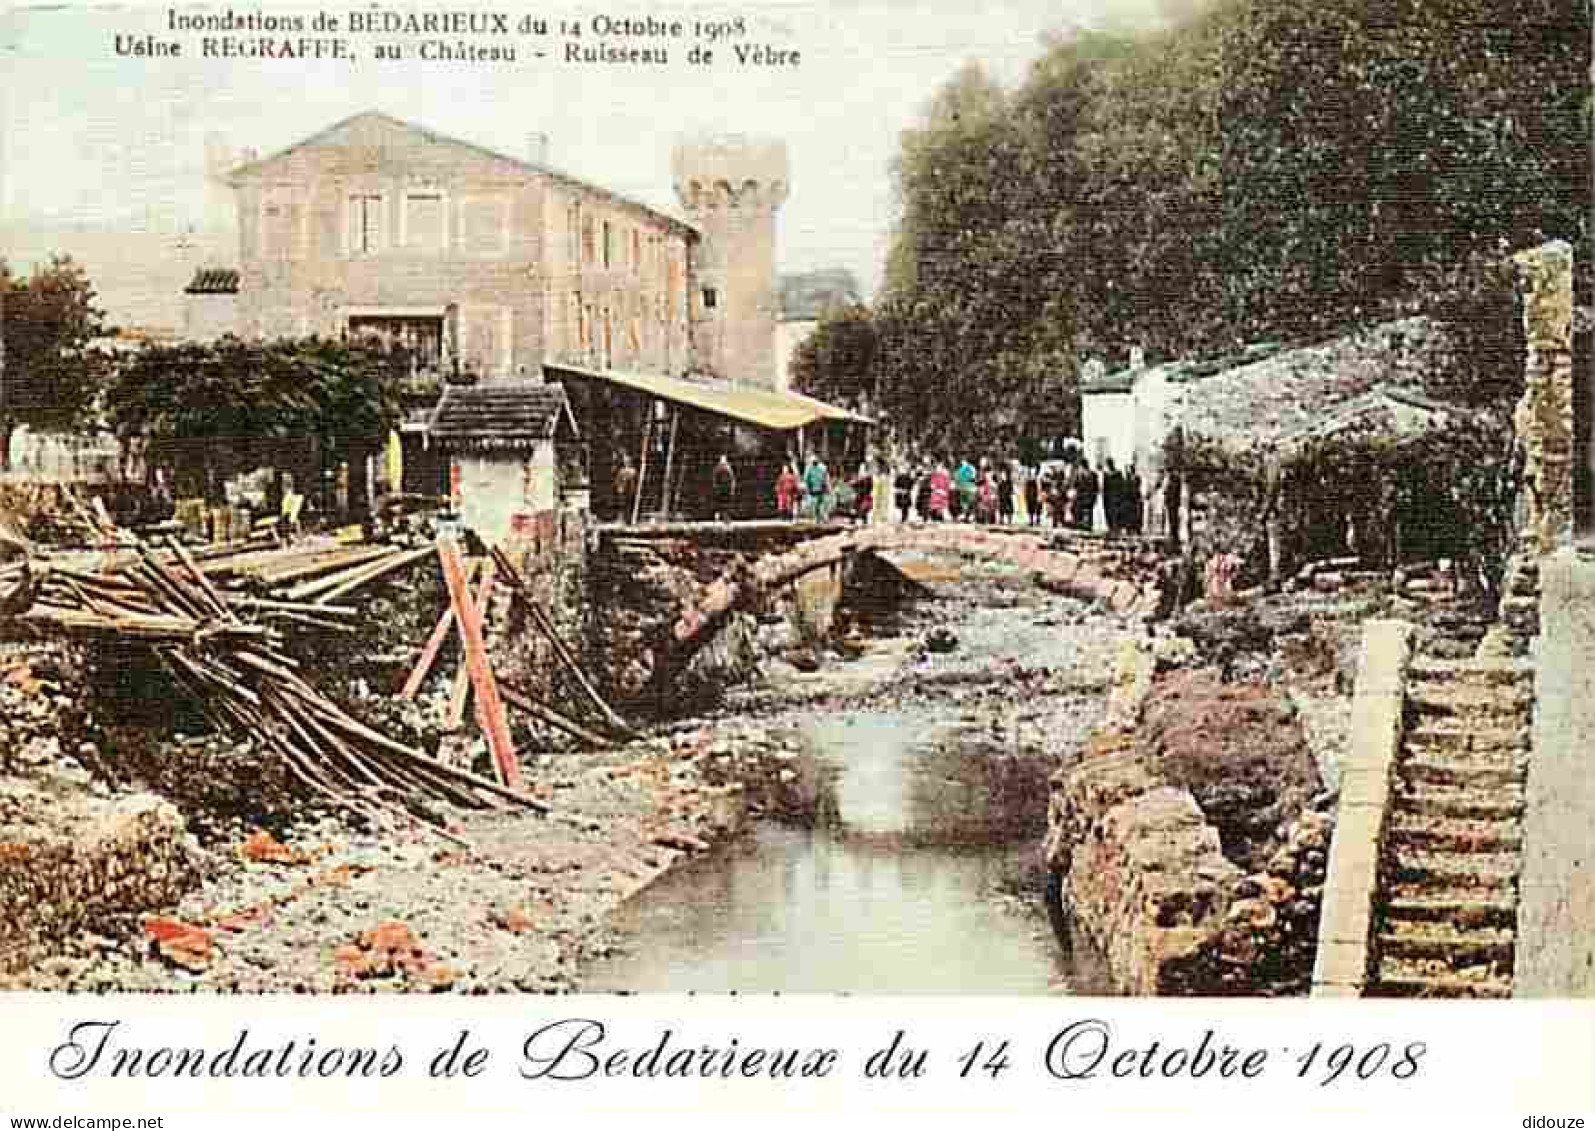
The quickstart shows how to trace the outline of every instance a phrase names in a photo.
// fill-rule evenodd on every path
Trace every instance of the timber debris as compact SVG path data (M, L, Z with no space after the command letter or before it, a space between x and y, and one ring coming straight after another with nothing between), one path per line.
M281 550L255 549L209 556L193 553L172 537L159 552L101 516L94 517L98 531L114 546L98 570L24 559L0 572L0 609L11 623L36 633L138 643L149 649L219 731L251 736L276 753L294 779L314 793L367 818L382 813L421 823L454 841L438 803L467 809L516 808L546 811L547 804L520 789L511 749L494 749L501 781L486 779L392 739L354 717L314 687L282 648L281 622L309 624L321 629L353 631L358 610L336 603L377 580L433 554L433 547L319 546ZM478 702L498 703L478 686ZM448 562L448 541L436 551Z

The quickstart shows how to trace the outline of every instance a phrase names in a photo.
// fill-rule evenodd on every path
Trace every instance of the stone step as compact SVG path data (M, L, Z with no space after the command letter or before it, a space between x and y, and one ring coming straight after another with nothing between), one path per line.
M1459 928L1501 927L1510 928L1515 925L1517 908L1513 900L1501 896L1489 897L1426 894L1387 899L1384 905L1384 921L1391 925L1420 922L1449 924Z
M1407 844L1419 848L1469 853L1487 852L1521 851L1522 830L1516 821L1446 817L1438 818L1398 810L1390 818L1388 833L1393 843Z
M1527 775L1527 767L1519 762L1502 759L1482 763L1458 757L1437 757L1430 755L1410 754L1398 763L1397 772L1401 781L1410 785L1456 787L1474 790L1492 790L1521 789Z
M1464 977L1452 972L1436 974L1414 969L1399 959L1381 963L1374 982L1368 987L1367 997L1427 998L1511 998L1512 980L1499 974L1478 977Z
M1467 660L1451 660L1420 658L1410 664L1407 672L1409 683L1457 683L1475 686L1519 686L1532 685L1535 673L1532 665L1513 661Z
M1455 969L1494 964L1503 969L1511 969L1515 949L1515 934L1511 930L1496 928L1459 930L1448 924L1433 922L1403 923L1401 931L1381 930L1377 937L1379 956L1422 962L1440 963Z
M1532 683L1499 685L1469 680L1431 681L1419 680L1408 683L1406 699L1408 707L1421 719L1428 717L1450 718L1455 717L1501 719L1519 718L1532 709L1534 694Z
M1396 811L1442 817L1511 820L1521 819L1526 804L1519 790L1478 790L1455 787L1410 785L1398 793L1395 800Z
M1518 899L1515 876L1463 874L1443 878L1425 872L1420 878L1400 879L1393 868L1387 868L1380 892L1386 905L1402 904L1423 901L1469 904L1479 903L1486 904L1500 903L1515 907Z
M1406 744L1416 746L1431 746L1457 750L1466 750L1512 752L1529 750L1532 738L1531 731L1526 725L1491 725L1454 718L1441 720L1429 718L1419 720L1404 728L1403 736Z
M1436 851L1412 845L1393 844L1388 847L1385 872L1392 883L1410 884L1433 883L1438 889L1467 885L1500 887L1509 884L1515 889L1521 865L1521 853L1514 851L1456 853L1448 851Z

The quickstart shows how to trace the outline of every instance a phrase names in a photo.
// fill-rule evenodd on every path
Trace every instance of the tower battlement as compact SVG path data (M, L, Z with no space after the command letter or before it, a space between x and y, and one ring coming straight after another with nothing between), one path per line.
M787 147L783 141L753 138L742 135L723 135L678 144L672 152L672 175L675 191L683 207L695 215L718 208L727 206L777 208L787 197L790 177Z
M699 287L692 304L693 339L700 365L714 375L733 381L774 387L777 383L775 342L777 305L776 271L777 213L789 192L790 170L785 142L733 134L681 142L672 149L672 179L678 198L702 237L694 250L695 274Z

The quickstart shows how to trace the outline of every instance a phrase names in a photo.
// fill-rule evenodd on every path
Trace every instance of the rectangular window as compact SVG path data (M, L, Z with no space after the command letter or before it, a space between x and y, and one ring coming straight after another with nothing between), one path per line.
M406 220L405 243L408 248L428 250L442 249L445 244L444 198L438 194L411 194L406 199Z
M717 292L715 288L711 287L704 287L702 291L702 304L704 309L711 310L717 308Z
M633 229L631 235L631 265L633 274L640 274L642 265L642 249L641 234L639 230Z
M567 259L570 266L575 267L579 265L581 253L580 228L580 214L579 207L573 205L567 212Z
M603 265L605 269L611 268L613 255L612 240L613 233L611 224L607 220L603 225Z
M357 195L349 197L348 244L350 253L356 255L371 255L381 250L382 238L382 197L378 195Z

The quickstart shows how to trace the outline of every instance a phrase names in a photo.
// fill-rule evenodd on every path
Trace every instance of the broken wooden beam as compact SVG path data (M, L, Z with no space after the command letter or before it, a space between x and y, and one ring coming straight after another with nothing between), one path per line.
M609 739L583 727L578 723L552 708L538 702L510 687L501 685L500 693L508 704L569 735L587 744L594 749L603 749L612 745Z
M461 630L466 664L473 688L482 703L487 729L486 737L495 768L503 785L511 790L519 790L522 779L506 719L504 706L488 660L481 619L469 593L464 566L458 545L452 537L443 536L438 539L437 547L454 612ZM488 570L485 577L493 577L495 572Z
M421 654L399 693L399 698L412 701L430 672L455 622L452 606L446 606L422 650ZM474 559L467 564L467 583L480 563Z
M470 689L469 670L462 651L461 662L452 687L445 718L445 730L456 730L463 724L464 712ZM491 596L493 585L492 570L487 570L480 580L476 600L476 605L483 627L483 638L485 644L487 629L487 622L490 615L488 601Z

